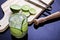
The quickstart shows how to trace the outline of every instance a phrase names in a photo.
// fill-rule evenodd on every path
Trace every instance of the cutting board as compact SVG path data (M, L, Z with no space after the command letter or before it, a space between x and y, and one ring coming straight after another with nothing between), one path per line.
M32 16L28 17L28 23L31 24L35 18L37 18L45 9L38 7L35 5L31 3L26 1L27 0L7 0L6 2L1 5L1 7L4 13L4 17L0 20L0 32L2 32L6 30L8 26L9 22L9 18L12 13L10 9L10 6L14 4L20 5L20 6L24 5L28 5L36 10L36 14L34 15L30 15ZM52 0L41 0L44 2L49 5L54 1ZM46 8L47 8L47 6L41 3L36 0L31 0L29 1L34 1L40 5L41 5Z

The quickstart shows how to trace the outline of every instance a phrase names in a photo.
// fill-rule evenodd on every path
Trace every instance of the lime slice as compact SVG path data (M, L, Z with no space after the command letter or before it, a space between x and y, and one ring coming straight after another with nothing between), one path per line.
M17 38L21 38L23 34L20 30L16 29L17 28L10 27L11 34Z
M15 5L11 5L10 8L12 12L19 12L21 8L19 5L13 4Z
M30 15L30 13L25 11L22 11L22 15L23 14L27 17L31 16Z
M22 8L23 11L29 11L29 8L31 8L27 5L23 5Z
M25 32L27 31L28 27L27 28L28 24L26 20L24 20L24 22L22 26L22 31Z
M36 14L36 10L34 8L30 8L29 11L31 14Z

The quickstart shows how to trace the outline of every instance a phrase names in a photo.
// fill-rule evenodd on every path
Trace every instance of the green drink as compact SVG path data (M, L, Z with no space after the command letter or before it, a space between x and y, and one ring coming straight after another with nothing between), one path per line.
M27 17L26 16L21 14L15 13L16 14L12 14L9 19L9 21L10 31L13 36L17 38L23 38L26 34L28 30L28 26Z

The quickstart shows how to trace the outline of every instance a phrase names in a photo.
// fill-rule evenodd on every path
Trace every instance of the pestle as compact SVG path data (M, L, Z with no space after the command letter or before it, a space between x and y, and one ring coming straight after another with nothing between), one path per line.
M48 20L49 20L60 17L60 11L59 11L57 12L56 12L46 17L43 17L38 19L34 19L33 21L35 25L39 25L37 24L42 23Z

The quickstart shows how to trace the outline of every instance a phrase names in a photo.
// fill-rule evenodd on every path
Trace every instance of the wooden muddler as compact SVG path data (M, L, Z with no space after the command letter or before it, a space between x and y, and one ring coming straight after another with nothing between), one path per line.
M34 24L37 25L40 23L42 23L48 20L49 20L60 17L60 11L56 12L46 17L43 17L38 19L34 19Z

